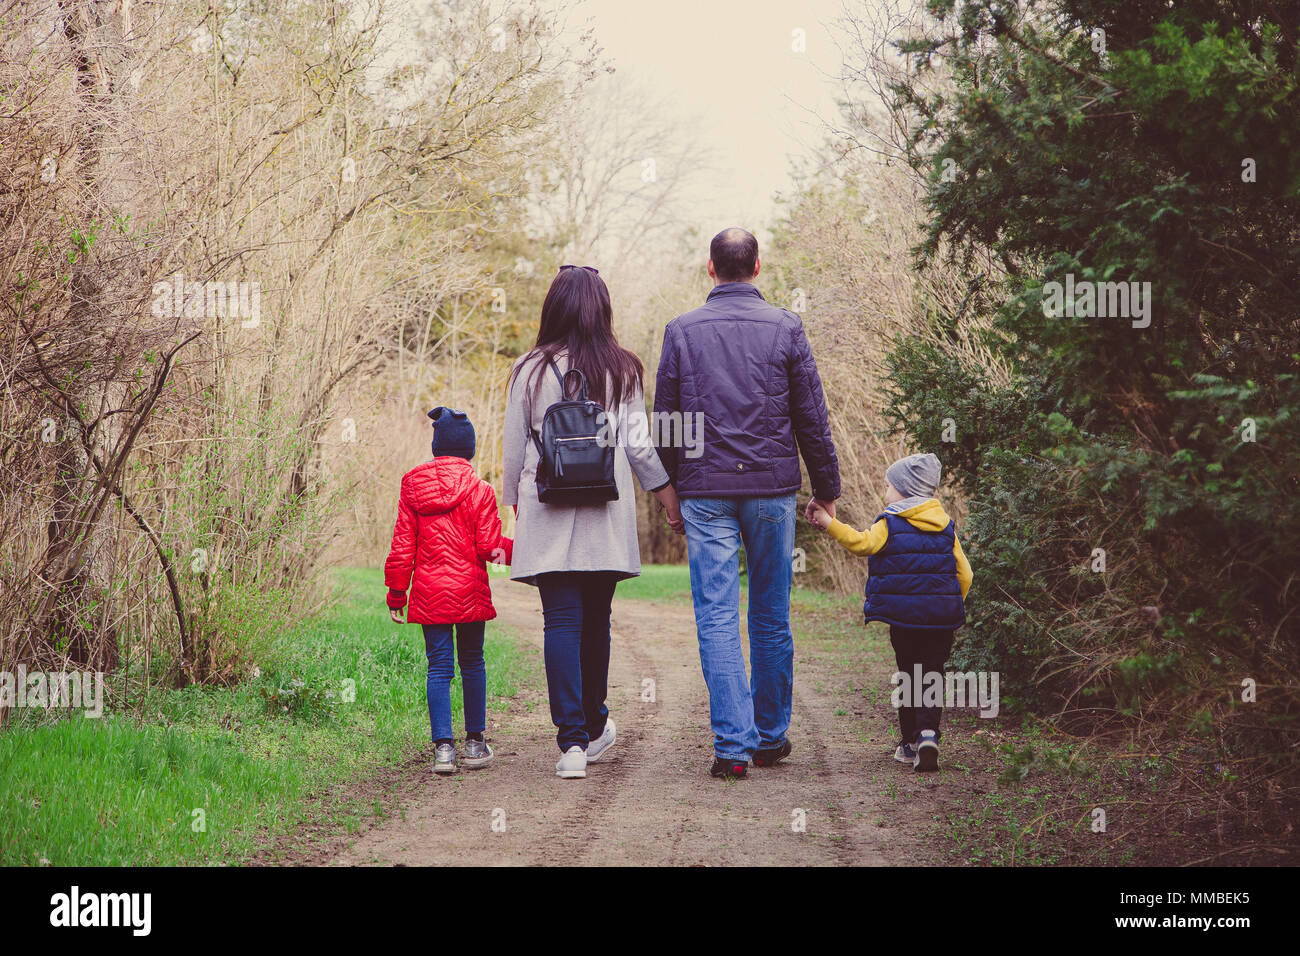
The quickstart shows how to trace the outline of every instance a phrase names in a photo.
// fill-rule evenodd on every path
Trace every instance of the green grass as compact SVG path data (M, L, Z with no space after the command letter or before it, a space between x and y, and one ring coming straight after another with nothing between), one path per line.
M620 582L616 593L620 597L641 600L691 604L691 594L689 570L687 565L643 564L641 576ZM800 576L796 573L792 593L792 607L796 610L826 611L853 606L853 600L800 587ZM747 580L742 576L741 587L741 599L743 604L746 596Z
M308 798L335 784L361 779L381 767L402 762L429 742L423 641L418 626L392 624L383 605L382 573L371 568L336 571L339 598L329 612L280 637L260 676L230 688L190 688L157 693L132 714L107 712L98 721L77 715L54 722L12 721L0 735L0 865L125 865L241 862L273 836L289 832L313 813L329 812L339 819L354 811L338 806L310 811ZM502 710L534 667L500 629L489 623L486 643L489 707ZM458 676L452 690L454 726L461 726L461 697ZM267 697L283 688L291 690L273 709ZM344 702L345 681L355 681L355 701Z
M689 607L691 600L689 569L686 564L681 565L643 565L641 576L619 582L616 592L618 598L677 603L682 601Z
M642 566L641 576L619 581L615 597L656 602L684 603L689 606L692 601L688 565L648 564ZM489 576L493 579L507 579L509 572L505 568L499 569L489 566Z

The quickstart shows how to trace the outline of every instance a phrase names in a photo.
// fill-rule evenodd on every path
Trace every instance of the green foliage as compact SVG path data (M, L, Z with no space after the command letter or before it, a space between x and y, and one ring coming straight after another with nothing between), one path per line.
M0 737L0 865L154 865L239 863L314 813L355 814L355 806L325 803L314 812L312 797L409 759L429 742L424 650L418 627L393 625L383 604L382 573L376 569L346 569L334 575L340 591L327 614L283 629L262 660L267 671L228 688L198 685L155 692L135 715L121 708L113 677L101 720L75 715L52 721L43 711L13 712ZM495 624L489 623L485 648L489 709L504 709L529 665ZM453 718L460 721L462 701L457 681L452 690ZM347 679L355 682L355 700L345 699L341 692ZM290 709L269 712L268 703L277 697Z
M321 723L332 719L338 711L339 698L334 689L318 684L311 684L296 677L290 677L288 681L261 687L261 693L268 714L274 716L284 715L296 720L305 720L315 723Z
M975 569L969 629L955 655L956 666L998 666L1032 707L1139 715L1163 694L1182 704L1217 694L1220 708L1234 673L1287 684L1297 665L1300 456L1300 329L1293 310L1300 274L1300 168L1295 23L1279 24L1274 7L1253 2L975 1L929 5L941 24L902 49L922 69L942 59L954 83L942 93L909 82L896 87L900 107L920 116L910 161L929 178L927 233L916 251L922 265L944 257L973 274L975 261L1001 263L999 280L979 276L992 303L986 346L1014 370L1010 385L999 385L921 338L900 341L890 360L890 414L895 427L940 456L970 503L963 535ZM1048 282L1150 282L1150 325L1130 317L1058 318L1044 310ZM1293 691L1278 690L1267 703L1278 732L1294 733L1300 703ZM1098 28L1108 37L1106 64L1090 41ZM944 418L956 421L957 442L941 441ZM1105 571L1092 568L1095 549L1105 550ZM1289 750L1274 738L1273 757Z
M1091 766L1078 760L1077 754L1068 746L1039 741L1019 744L1001 744L996 749L1003 760L1004 768L998 779L1003 785L1020 783L1038 774L1058 773L1085 778L1094 772Z

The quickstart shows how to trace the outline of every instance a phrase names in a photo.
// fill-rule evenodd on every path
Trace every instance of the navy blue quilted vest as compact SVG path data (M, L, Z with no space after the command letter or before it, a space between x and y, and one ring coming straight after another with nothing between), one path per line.
M866 622L879 621L908 628L946 630L956 629L965 623L965 614L954 552L955 527L952 521L941 532L927 532L915 528L907 519L891 513L882 513L879 517L886 521L890 535L883 550L868 557L869 578L866 584L864 610Z

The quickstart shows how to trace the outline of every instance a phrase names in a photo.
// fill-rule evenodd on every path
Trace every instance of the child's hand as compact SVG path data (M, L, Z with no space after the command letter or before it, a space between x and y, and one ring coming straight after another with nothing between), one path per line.
M390 609L390 617L393 622L401 624L405 623L404 616L404 609Z
M814 500L808 505L808 516L812 523L822 530L826 530L833 519L831 515L818 503Z

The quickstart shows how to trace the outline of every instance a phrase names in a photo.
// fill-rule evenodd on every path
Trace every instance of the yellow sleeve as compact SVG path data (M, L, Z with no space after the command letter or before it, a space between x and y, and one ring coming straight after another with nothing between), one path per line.
M957 565L957 573L963 599L965 599L973 580L973 572L971 566L962 549L959 541L954 535L954 547L953 551Z
M852 553L860 556L876 554L884 547L888 539L888 526L883 518L876 521L867 532L860 532L835 518L826 529L838 543Z

